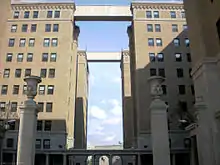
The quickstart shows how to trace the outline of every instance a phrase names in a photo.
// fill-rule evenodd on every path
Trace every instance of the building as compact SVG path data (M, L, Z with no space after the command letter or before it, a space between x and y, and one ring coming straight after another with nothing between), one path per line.
M151 150L150 129L150 113L149 109L151 101L150 90L148 82L149 77L157 75L164 77L165 81L162 87L163 89L163 99L169 107L168 110L168 116L170 135L170 142L173 160L177 157L175 163L177 164L188 155L185 153L176 153L173 151L177 148L183 151L187 150L184 145L184 139L187 138L187 134L184 130L184 128L180 121L185 120L190 123L194 120L191 111L194 104L194 86L190 75L191 69L191 62L190 45L187 32L187 28L184 9L182 3L157 3L133 2L131 5L131 11L133 15L133 20L131 24L128 28L129 42L129 55L123 54L123 66L130 64L130 74L127 68L122 69L122 77L124 105L124 114L126 114L130 124L128 127L131 128L132 124L134 132L124 130L125 135L124 137L125 147L131 148L131 144L135 147L144 149L145 148ZM130 76L132 81L126 78ZM127 88L131 83L131 89ZM147 160L150 161L151 157ZM134 106L132 108L128 106ZM133 139L131 137L133 133ZM189 158L184 160L189 160Z
M1 119L9 118L10 119L16 119L16 122L12 123L10 129L6 134L3 157L5 162L9 162L15 159L17 139L19 123L19 107L25 98L25 93L26 87L23 80L24 76L34 75L38 75L42 78L42 82L39 86L38 93L36 100L39 106L39 110L37 128L36 150L61 150L74 147L74 139L77 143L77 148L86 148L86 125L88 74L88 68L85 54L77 53L79 29L74 22L75 3L28 3L10 4L10 1L4 0L0 5L8 3L8 8L10 13L5 21L5 17L1 17L1 22L5 22L0 28L2 44L1 43L0 55L2 67L2 74L0 79L1 85L0 103L1 111L0 115ZM81 109L84 120L80 118L75 119L75 115L79 115ZM48 160L49 155L41 155L44 159ZM76 131L78 133L77 138L73 137ZM37 155L36 161L40 161L40 157ZM10 101L10 108L6 107ZM6 112L10 109L9 113ZM37 162L39 165L41 162Z
M219 108L220 104L217 98L219 98L219 88L218 84L220 80L219 74L220 40L220 13L219 9L220 5L220 1L212 0L196 0L192 1L188 0L184 0L184 5L186 13L189 30L189 37L191 42L192 64L192 75L195 87L195 91L196 103L197 111L196 112L197 120L195 124L188 128L192 140L192 144L191 153L192 157L191 164L194 165L202 165L209 164L216 165L220 163L219 148L219 139L220 135L219 126Z

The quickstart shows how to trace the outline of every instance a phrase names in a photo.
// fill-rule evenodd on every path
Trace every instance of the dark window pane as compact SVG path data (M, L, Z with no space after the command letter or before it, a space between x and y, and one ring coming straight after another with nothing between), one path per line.
M45 121L44 130L45 131L51 131L52 123L52 121L48 120L49 121Z
M54 18L60 18L60 11L55 11Z
M152 68L150 70L150 76L156 76L157 74L156 69Z
M53 12L54 11L48 11L47 14L47 18L52 18Z
M47 104L46 102L46 112L52 112L53 107L53 103L52 102L48 102Z
M34 11L33 14L33 18L38 18L38 14L39 12L38 11Z

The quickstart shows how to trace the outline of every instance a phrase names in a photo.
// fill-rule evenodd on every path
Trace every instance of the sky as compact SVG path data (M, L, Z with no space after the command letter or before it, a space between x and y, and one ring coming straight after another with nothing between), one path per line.
M97 145L109 145L118 144L123 141L122 114L121 74L120 67L120 63L89 63L90 76L89 77L89 96L88 119L88 125L87 129L88 137L88 145L92 146ZM103 51L101 52L115 51L119 52L123 49L128 49L128 44L127 27L131 24L128 22L77 22L76 24L80 27L79 44L79 50L96 51ZM76 5L130 5L131 0L75 0ZM58 2L67 1L72 1L70 0L13 0L16 1L29 1L33 2L40 1L60 1ZM175 1L173 0L164 0L167 1ZM158 0L152 0L156 2Z

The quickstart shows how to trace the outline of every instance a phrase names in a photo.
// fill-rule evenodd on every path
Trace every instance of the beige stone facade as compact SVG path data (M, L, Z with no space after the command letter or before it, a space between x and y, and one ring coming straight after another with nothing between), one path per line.
M12 4L10 7L10 1L5 0L1 2L1 25L0 30L1 34L1 47L0 51L1 69L2 74L0 79L1 89L0 102L1 110L0 115L1 119L9 118L10 119L16 119L16 123L11 123L11 130L7 131L5 142L4 149L16 151L17 136L19 124L19 107L25 99L25 93L26 87L23 78L29 75L36 75L42 77L42 82L39 86L38 93L36 100L39 106L38 122L37 129L36 149L40 150L44 149L61 150L74 147L74 130L81 133L77 139L83 140L77 148L86 148L86 131L87 105L88 71L87 62L85 56L77 53L79 29L74 22L75 3L24 4ZM74 121L76 112L83 110L83 119L78 127L74 128L78 120ZM7 15L6 8L11 13ZM10 102L10 108L6 105ZM10 109L9 113L6 112ZM82 101L82 104L78 102Z

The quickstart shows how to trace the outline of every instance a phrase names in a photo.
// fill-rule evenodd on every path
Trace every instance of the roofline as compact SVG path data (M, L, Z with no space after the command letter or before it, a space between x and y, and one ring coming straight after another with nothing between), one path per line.
M19 2L14 2L16 1L10 3L13 5L41 5L50 4L50 5L52 4L56 5L69 4L74 4L75 6L75 2L68 2L70 1L64 2L66 1L62 2L54 2L50 1L44 2L35 2L31 1Z
M144 4L183 4L183 1L159 1L149 0L137 1L133 0L131 3L131 4L135 3Z

